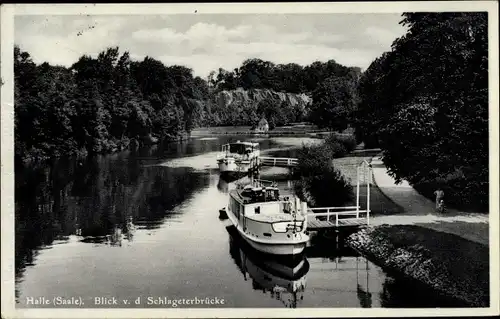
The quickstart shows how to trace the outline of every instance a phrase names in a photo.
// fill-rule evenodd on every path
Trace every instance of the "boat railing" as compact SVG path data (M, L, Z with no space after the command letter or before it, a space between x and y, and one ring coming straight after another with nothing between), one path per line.
M337 227L339 223L339 220L346 219L364 219L369 220L369 210L361 210L359 206L348 206L344 207L328 207L308 208L307 216L315 218L323 219L326 221L330 221L334 220Z
M259 179L254 179L252 185L252 186L257 187L277 187L278 184L274 181L265 180Z

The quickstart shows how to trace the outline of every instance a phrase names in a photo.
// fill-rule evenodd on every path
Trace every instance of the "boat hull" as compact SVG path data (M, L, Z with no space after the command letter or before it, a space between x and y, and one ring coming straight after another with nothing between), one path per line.
M272 241L266 242L262 240L254 240L252 235L246 233L243 229L238 220L229 207L226 207L227 216L238 232L243 239L253 248L258 251L262 253L273 255L290 256L298 255L304 252L305 249L309 240L309 236L303 233L297 234L295 239L292 239L288 242L274 242Z
M242 163L229 160L223 160L218 160L218 167L221 175L232 176L238 176L247 174L259 166L257 164L258 159L254 159L250 161L246 161Z
M280 244L267 244L256 242L245 236L245 234L240 231L240 233L245 241L253 248L259 251L267 254L278 255L297 255L303 253L306 246L307 242L300 243Z
M247 171L240 171L222 170L221 168L220 173L220 175L224 180L229 181L233 181L245 176L249 174L249 172Z

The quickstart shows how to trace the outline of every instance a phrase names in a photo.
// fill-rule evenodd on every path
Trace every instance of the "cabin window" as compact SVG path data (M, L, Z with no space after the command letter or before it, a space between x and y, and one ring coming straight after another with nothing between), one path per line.
M255 208L255 214L260 214L260 206L256 207Z
M235 215L239 220L240 214L240 204L233 198L231 198L230 203L230 208L231 210Z
M288 229L289 222L277 222L272 224L273 231L277 233L286 233Z
M232 153L236 153L242 155L246 154L245 153L246 146L243 144L230 144L230 152Z

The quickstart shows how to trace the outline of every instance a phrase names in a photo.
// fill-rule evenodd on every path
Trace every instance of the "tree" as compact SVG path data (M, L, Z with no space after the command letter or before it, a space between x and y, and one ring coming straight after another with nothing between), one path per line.
M487 14L483 13L405 13L401 23L408 27L408 32L393 43L392 50L376 60L362 77L359 92L361 99L357 114L356 129L358 137L366 142L376 139L384 150L384 162L397 179L407 179L425 194L430 194L433 187L448 187L447 196L448 201L460 205L478 205L487 208L488 196L488 70ZM434 138L423 138L425 131L434 134ZM415 124L413 119L426 119Z
M392 107L391 100L392 95L386 82L389 71L390 60L392 56L391 52L386 52L372 62L366 71L361 75L357 89L359 98L359 102L353 116L353 125L355 128L355 134L358 142L364 142L366 147L370 148L379 146L378 130L383 126L383 122L387 114L391 113L386 111Z
M274 83L273 75L274 69L274 64L268 61L264 61L260 59L249 59L244 61L242 65L239 69L239 76L242 88L247 89L257 89L270 88Z
M313 104L311 108L311 120L320 127L326 127L332 130L342 131L348 127L348 120L355 107L355 87L346 78L330 77L321 83L313 93Z

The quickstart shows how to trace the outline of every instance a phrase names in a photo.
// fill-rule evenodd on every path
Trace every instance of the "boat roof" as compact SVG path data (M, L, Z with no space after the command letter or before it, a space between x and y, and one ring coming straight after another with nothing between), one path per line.
M253 146L257 146L260 144L256 142L236 141L238 142L232 142L227 144L232 145L240 145Z
M256 201L254 197L251 196L252 192L253 193L264 191L278 191L280 190L276 187L255 187L251 185L247 185L242 189L236 189L231 191L230 194L232 194L238 199L242 200L246 200L248 204L255 203L266 202L270 202L269 200L267 201Z

